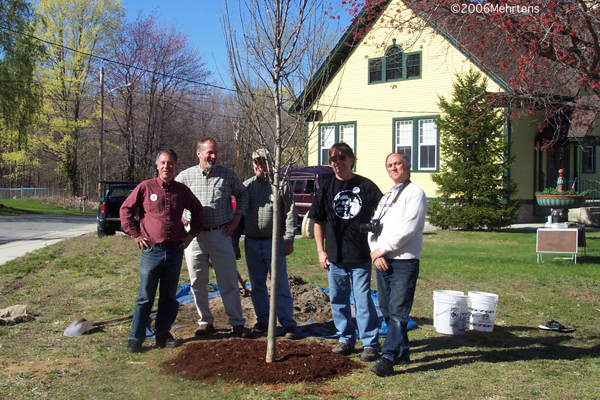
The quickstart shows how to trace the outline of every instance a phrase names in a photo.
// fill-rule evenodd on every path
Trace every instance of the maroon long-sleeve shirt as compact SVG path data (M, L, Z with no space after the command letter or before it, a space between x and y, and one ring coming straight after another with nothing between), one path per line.
M124 232L134 239L141 235L154 244L158 244L183 240L187 234L181 218L184 209L190 210L192 216L189 233L196 236L203 230L203 208L200 202L187 186L174 180L168 184L158 177L140 183L131 193L120 208L120 219ZM136 209L139 209L139 223L135 218Z

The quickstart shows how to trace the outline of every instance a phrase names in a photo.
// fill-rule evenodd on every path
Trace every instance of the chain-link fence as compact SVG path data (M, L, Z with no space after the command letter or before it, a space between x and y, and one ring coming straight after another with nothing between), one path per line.
M66 190L58 188L0 188L0 199L14 199L18 198L39 197L62 196L66 195Z

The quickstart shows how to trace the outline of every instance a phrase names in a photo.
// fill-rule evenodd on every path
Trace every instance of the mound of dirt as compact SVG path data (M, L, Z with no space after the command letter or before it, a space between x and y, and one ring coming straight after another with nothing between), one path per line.
M210 300L210 307L215 319L216 333L198 340L194 336L198 315L194 304L180 306L179 314L174 326L173 335L188 342L176 357L164 363L163 373L175 373L186 379L213 382L218 379L244 382L254 384L266 384L322 381L350 373L353 369L365 367L363 364L343 356L331 353L331 345L323 343L329 341L336 343L336 339L325 339L321 337L335 335L328 293L304 281L301 277L289 275L291 293L294 300L294 316L298 324L298 333L303 339L292 341L281 338L277 341L275 362L269 364L265 361L267 344L265 336L252 340L234 338L220 297ZM247 328L251 328L256 322L256 318L250 297L242 297L241 301Z
M313 343L284 340L278 340L276 348L276 360L272 363L266 363L265 358L268 343L264 340L232 339L230 340L194 342L186 345L176 357L164 363L162 373L176 373L184 379L213 382L219 379L229 381L235 381L253 384L268 384L310 382L317 382L348 374L354 369L365 367L361 363L340 355L331 353L331 347Z
M332 315L331 311L329 295L322 290L304 281L300 276L289 275L288 279L290 286L291 295L294 300L294 317L296 321L301 322L311 321L314 323L320 324L332 320Z

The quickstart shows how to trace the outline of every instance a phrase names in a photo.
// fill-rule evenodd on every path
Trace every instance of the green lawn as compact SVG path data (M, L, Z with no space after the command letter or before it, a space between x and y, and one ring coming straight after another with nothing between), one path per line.
M52 204L51 201L58 202L60 201L56 199L48 198L46 199L42 199L49 202L47 203L40 200L28 199L4 199L0 200L0 215L12 215L35 214L95 214L96 212L97 203L86 202L86 208L85 212L79 209L79 204L77 200L72 200L63 206Z
M0 326L0 398L103 399L248 399L252 398L293 399L337 398L342 399L446 399L463 398L486 399L595 399L600 382L600 329L598 322L600 311L600 232L587 232L587 257L580 257L577 264L559 255L544 255L544 263L536 264L535 232L467 232L435 231L426 233L418 284L412 316L420 327L410 332L413 364L396 370L404 372L382 379L369 372L371 363L351 375L320 384L278 385L260 387L231 382L210 385L159 374L160 363L172 358L178 349L153 350L137 355L126 354L124 346L129 324L108 325L104 332L72 338L62 336L65 327L78 316L92 316L98 320L130 314L137 293L139 253L133 242L124 235L98 239L91 235L61 242L0 266L0 307L16 304L29 304L41 314L35 321L12 326ZM433 328L433 290L489 291L499 295L494 331L490 333L469 331L464 335L442 335ZM289 257L289 272L319 286L327 286L325 272L319 267L312 239L296 240L295 252ZM571 334L541 331L537 326L553 319L578 330ZM247 276L243 259L238 268L242 276ZM187 284L185 268L180 281Z

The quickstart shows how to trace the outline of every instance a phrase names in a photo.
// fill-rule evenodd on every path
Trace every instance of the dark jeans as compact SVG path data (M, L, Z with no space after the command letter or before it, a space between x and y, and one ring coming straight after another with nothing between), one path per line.
M155 332L156 336L168 333L178 314L179 304L176 298L183 256L183 248L176 246L164 248L157 246L152 246L148 249L142 250L140 264L140 279L139 294L136 300L132 323L132 331L128 337L142 342L146 339L146 331L157 290L160 284L160 293L155 324Z
M378 303L388 328L386 338L382 348L382 356L394 361L399 357L409 357L409 346L407 328L409 315L412 308L417 280L419 273L419 259L401 260L387 260L390 267L387 271L376 270L376 277L378 289Z

